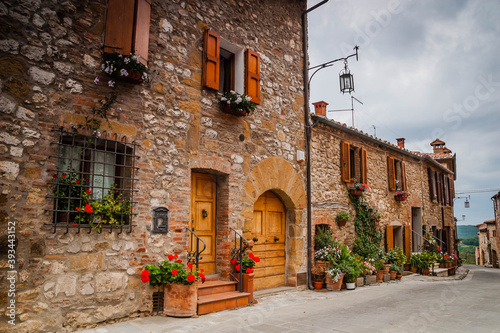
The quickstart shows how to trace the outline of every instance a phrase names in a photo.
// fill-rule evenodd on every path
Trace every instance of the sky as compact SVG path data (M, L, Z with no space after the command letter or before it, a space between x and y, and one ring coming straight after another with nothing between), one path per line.
M349 58L348 67L354 77L355 89L352 95L364 104L354 101L354 126L367 133L396 144L396 138L406 137L405 147L412 151L432 152L430 142L437 138L442 139L457 157L457 178L454 186L459 198L455 200L455 213L460 225L476 224L495 218L491 198L500 188L500 1L494 0L390 0L332 0L308 14L309 52L310 67L352 54L354 45L359 45L359 61ZM340 92L338 75L344 66L341 61L318 72L311 81L311 102L323 100L329 103L327 110L351 109L351 96ZM327 117L352 126L351 112L329 112ZM465 197L470 195L470 208L464 208ZM307 0L309 8L321 1ZM474 192L492 189L488 192L458 194L460 192Z

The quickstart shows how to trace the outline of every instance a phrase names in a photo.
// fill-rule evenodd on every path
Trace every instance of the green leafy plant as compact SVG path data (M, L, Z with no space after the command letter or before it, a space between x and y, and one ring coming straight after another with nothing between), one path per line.
M341 211L336 214L336 219L338 222L347 221L351 218L350 213L347 211Z
M317 282L324 282L325 280L325 273L324 269L319 266L316 266L311 269L311 273L314 281Z
M52 194L56 199L57 206L57 210L73 211L75 207L80 205L83 190L84 180L80 178L78 173L74 172L70 172L69 174L64 173L58 174L54 174L53 178L55 182L52 190Z
M398 265L394 263L392 264L391 265L389 270L391 271L395 271L397 274L401 274L401 267Z
M116 52L110 53L103 53L103 60L101 68L105 73L116 79L123 79L128 77L132 73L138 76L137 81L141 82L147 80L149 76L149 72L147 67L142 63L140 61L138 57L132 54L128 55L123 55Z
M381 259L379 259L374 261L374 265L377 271L380 271L385 269L384 261Z
M330 247L334 248L338 247L337 235L332 232L334 231L330 229L326 229L326 230L322 227L318 227L317 226L316 231L314 238L314 249L317 251L326 247Z
M416 254L412 254L410 257L409 262L412 267L418 269L420 266L421 260L420 255Z
M248 274L252 273L256 263L260 262L260 258L253 255L253 253L250 253L250 254L243 256L241 260L242 264L235 258L231 258L231 264L235 265L235 271L239 273L241 268L244 273L248 273Z
M349 196L350 200L354 207L356 213L354 223L356 235L353 247L353 252L358 254L366 258L376 258L380 251L381 246L380 245L383 239L383 234L377 229L376 216L378 212L375 208L370 206L365 200L361 200L359 196Z
M168 257L168 261L161 262L159 266L153 265L146 266L141 275L141 280L145 283L149 282L151 286L156 286L168 283L173 283L177 284L190 285L199 280L201 280L204 284L205 278L203 273L203 269L199 271L193 271L193 264L187 264L187 268L191 271L186 270L182 261L179 259L177 254L173 255L171 253Z
M257 104L251 101L252 98L249 96L244 94L240 94L237 92L232 90L229 92L219 93L219 103L223 106L230 106L234 110L242 110L248 114L254 111Z
M400 266L401 266L406 263L406 256L401 248L396 246L388 251L385 256L385 262L389 264L396 264Z

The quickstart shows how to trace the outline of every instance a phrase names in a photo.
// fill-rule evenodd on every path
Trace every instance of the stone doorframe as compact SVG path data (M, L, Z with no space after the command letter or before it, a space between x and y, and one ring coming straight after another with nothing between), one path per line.
M286 282L288 286L297 286L297 273L301 271L306 271L307 243L306 234L306 196L302 177L297 173L289 162L280 157L271 157L262 161L253 168L249 174L245 184L242 199L242 210L243 224L240 226L242 230L246 222L253 219L254 204L263 193L270 190L278 196L286 207Z

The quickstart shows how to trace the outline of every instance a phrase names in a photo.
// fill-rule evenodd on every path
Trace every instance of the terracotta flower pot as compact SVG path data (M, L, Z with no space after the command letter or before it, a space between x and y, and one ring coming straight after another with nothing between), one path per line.
M426 268L423 272L423 275L429 275L429 271L430 271L428 267L427 270Z
M406 199L406 197L395 195L395 200L398 201L405 201Z
M362 190L356 189L350 189L350 194L354 196L361 196L363 192Z
M342 227L346 225L347 221L348 220L338 220L337 223L339 227Z
M397 272L395 271L390 271L390 278L391 280L395 280L396 278Z
M401 280L402 276L402 274L397 274L396 277L397 280Z
M247 112L246 111L242 109L238 109L232 105L224 102L224 103L219 104L221 105L222 112L230 114L237 116L246 116L247 114Z
M323 282L319 282L315 281L313 282L314 284L314 289L317 290L321 290L323 286Z
M327 273L326 275L326 284L327 290L332 291L340 291L342 286L343 277L343 273L342 276L336 281L338 282L333 282L333 280Z
M417 272L417 268L413 267L412 266L410 270L412 273L416 273Z
M254 289L253 285L254 277L255 273L249 273L251 274L243 273L243 291L251 294L249 295L248 299L249 303L253 302L253 293Z
M143 82L142 76L143 75L139 73L132 70L128 70L128 75L126 76L126 80L130 82L138 84Z
M171 283L165 284L164 295L164 315L175 317L190 317L197 314L198 283L196 282L191 285L187 285Z
M379 283L383 283L384 270L379 270L376 275L376 282Z

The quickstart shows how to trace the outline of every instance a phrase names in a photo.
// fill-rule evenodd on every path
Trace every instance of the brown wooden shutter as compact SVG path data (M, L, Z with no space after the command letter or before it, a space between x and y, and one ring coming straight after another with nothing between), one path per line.
M441 204L443 204L443 187L441 174L438 174L436 171L437 184L438 202Z
M104 52L112 53L113 52L117 52L124 55L127 55L131 53L133 31L134 25L134 18L135 0L109 0L107 11L105 37L104 48Z
M364 148L362 148L361 151L361 183L368 185L367 168L367 150Z
M448 182L449 178L447 176L443 175L443 182L444 194L444 198L445 202L444 203L445 205L449 205L449 184Z
M393 157L389 157L387 158L388 166L388 175L389 189L394 191L395 189L396 191L396 187L395 168L395 161Z
M407 191L407 185L406 168L406 164L403 160L401 163L401 173L402 185L401 183L402 190Z
M428 170L428 182L429 190L430 200L432 203L434 195L433 177L433 173L431 169L429 167Z
M341 177L343 182L350 182L351 180L350 167L350 143L347 141L341 141Z
M217 90L219 89L219 77L220 55L220 38L219 34L207 29L204 34L203 57L202 69L203 71L202 78L204 86Z
M386 251L388 251L393 248L394 248L394 243L393 230L393 226L387 226L386 229Z
M245 74L246 90L246 94L253 99L251 101L259 105L261 101L260 94L260 56L257 52L247 49L246 54L245 68L246 70Z
M408 260L412 252L411 249L411 232L412 234L411 227L409 226L405 226L404 229L404 243L405 241L404 248L404 252Z
M150 19L151 7L150 3L146 0L137 0L136 15L136 22L134 34L134 54L139 57L140 62L147 66L148 63L149 34L150 28Z

